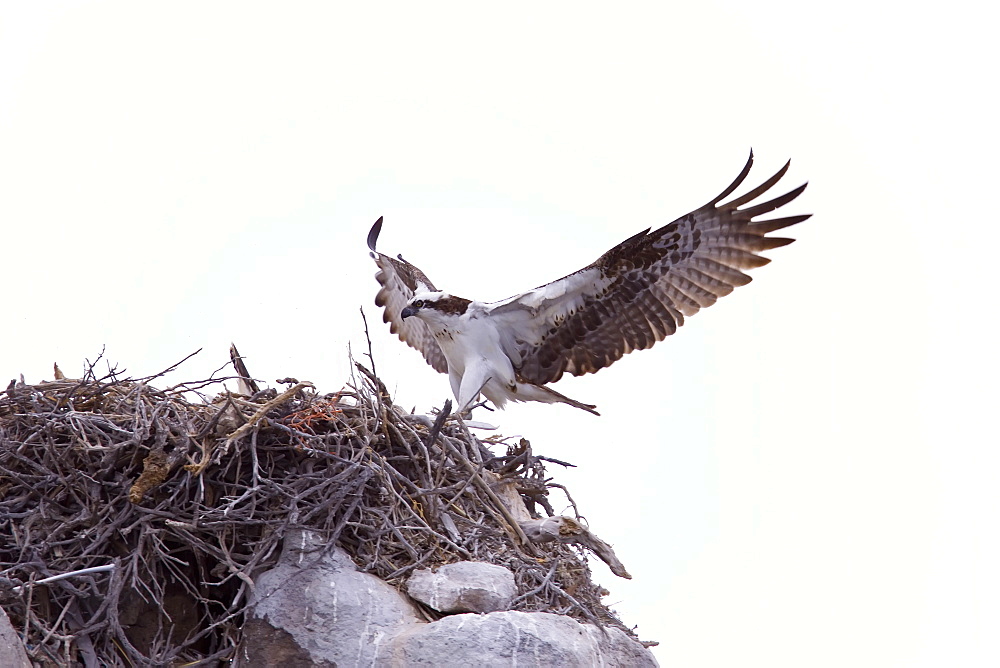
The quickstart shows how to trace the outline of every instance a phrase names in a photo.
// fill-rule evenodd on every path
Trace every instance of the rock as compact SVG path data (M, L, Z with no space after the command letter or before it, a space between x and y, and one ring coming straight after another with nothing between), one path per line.
M345 551L339 548L327 549L312 532L299 532L286 538L282 554L277 565L257 578L244 630L244 637L237 654L236 664L247 668L266 665L331 667L338 666L385 665L382 656L384 643L401 629L418 622L416 610L392 587L375 576L359 572Z
M411 597L442 613L476 612L487 613L507 609L517 592L514 577L510 570L501 566L482 562L464 561L441 566L435 572L427 569L416 571L407 582L407 591Z
M0 666L12 668L31 668L32 665L28 658L23 644L17 632L12 625L4 610L0 607Z
M503 611L484 615L470 614L452 615L432 623L412 627L391 640L390 654L386 656L387 665L409 668L441 668L473 666L479 668L564 666L569 667L619 666L628 668L658 665L651 653L619 629L606 627L603 632L592 625L579 623L569 617L541 612Z
M582 624L586 631L590 635L597 645L600 663L595 665L633 667L631 666L641 667L645 666L654 667L659 665L648 648L643 645L620 629L615 627L604 627L605 634L600 628L590 624Z
M521 666L642 667L658 665L650 652L620 629L609 627L600 629L565 616L542 612L495 611L484 614L455 614L431 623L424 622L406 597L375 576L359 572L347 554L339 548L328 549L312 532L300 532L287 537L278 565L257 577L234 667L279 666L283 668L385 666L400 668ZM479 608L500 604L509 605L514 593L513 576L505 567L475 562L462 562L413 575L407 587L430 605L444 609L448 600L472 601Z

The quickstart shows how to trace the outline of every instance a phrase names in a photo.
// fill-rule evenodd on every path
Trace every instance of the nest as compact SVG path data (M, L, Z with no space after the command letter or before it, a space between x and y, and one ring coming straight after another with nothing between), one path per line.
M582 549L558 542L529 544L496 492L498 484L513 485L534 517L553 515L547 494L557 486L546 474L544 464L557 461L534 455L529 444L496 437L480 440L445 408L434 419L404 414L393 406L383 384L364 366L343 392L322 395L309 384L285 378L286 391L266 390L248 397L225 392L223 376L156 389L162 374L139 379L120 378L113 368L99 378L91 364L84 378L28 385L14 382L0 398L0 601L36 663L43 665L215 665L235 655L254 578L276 562L284 535L307 528L348 551L359 568L399 587L413 570L468 559L503 565L513 572L520 592L511 609L552 612L628 630L600 600L606 592L593 583ZM428 620L438 614L424 608Z

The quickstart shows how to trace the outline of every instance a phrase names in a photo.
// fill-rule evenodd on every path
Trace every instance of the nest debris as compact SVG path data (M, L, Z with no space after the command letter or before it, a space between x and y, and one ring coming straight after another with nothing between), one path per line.
M494 491L498 483L512 485L534 517L553 516L548 490L561 487L547 477L544 462L564 463L534 455L529 444L497 436L481 440L444 408L434 421L394 409L384 386L364 365L342 392L321 395L310 384L286 379L287 391L265 390L248 397L227 393L221 376L159 389L152 384L166 372L139 379L121 378L113 368L99 378L91 363L84 377L29 385L13 382L0 397L0 603L21 635L33 661L42 666L218 665L235 654L254 577L274 564L286 533L307 528L348 551L359 568L399 587L413 570L468 559L504 565L514 573L519 593L512 610L553 612L630 631L600 600L607 592L593 582L582 548L557 542L530 544ZM40 584L40 579L109 564L114 567ZM506 447L505 455L495 455L489 447ZM440 615L424 607L429 621Z

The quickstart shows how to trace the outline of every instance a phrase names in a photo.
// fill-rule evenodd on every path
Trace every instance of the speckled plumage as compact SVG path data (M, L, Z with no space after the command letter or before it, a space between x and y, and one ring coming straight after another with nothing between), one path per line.
M736 180L711 202L654 231L645 230L620 243L582 270L522 294L492 304L472 301L438 291L420 270L400 257L395 259L374 250L383 219L375 223L367 241L380 271L375 275L381 285L376 300L393 332L421 353L434 369L448 373L461 407L468 406L480 391L500 407L508 400L568 403L593 413L593 406L574 401L544 386L568 374L581 375L598 371L632 351L645 349L675 332L691 316L752 279L743 272L771 261L757 253L789 244L793 239L766 235L806 220L810 215L797 215L762 221L753 220L792 201L805 189L805 184L779 197L739 209L765 194L787 172L788 164L757 188L724 204L719 204L746 179L753 162L753 154Z

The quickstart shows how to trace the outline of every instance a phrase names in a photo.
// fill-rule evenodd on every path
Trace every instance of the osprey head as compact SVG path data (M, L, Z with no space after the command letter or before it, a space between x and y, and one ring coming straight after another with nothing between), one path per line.
M443 314L460 316L465 313L470 300L456 297L444 292L437 291L416 294L410 299L400 313L401 318L405 319L411 316L438 314Z

